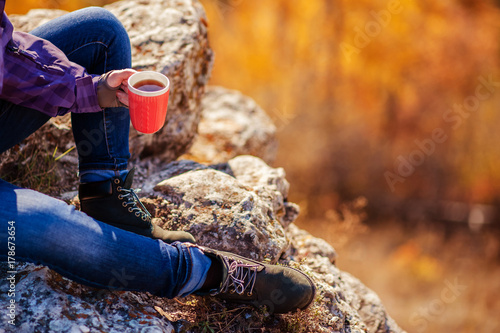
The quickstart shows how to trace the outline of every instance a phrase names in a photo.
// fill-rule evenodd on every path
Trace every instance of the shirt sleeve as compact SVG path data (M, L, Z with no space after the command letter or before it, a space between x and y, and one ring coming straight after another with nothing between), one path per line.
M89 75L83 67L68 60L64 53L48 41L26 33L18 32L13 32L13 27L4 12L0 25L1 42L0 59L0 98L21 106L32 108L51 116L62 115L69 112L82 113L97 112L101 110L97 97L97 86L98 76Z
M2 90L3 83L4 53L5 47L7 43L10 38L8 37L12 35L12 29L13 29L11 24L6 24L6 16L4 12L5 2L6 1L0 0L0 8L2 11L2 16L0 16L0 93Z

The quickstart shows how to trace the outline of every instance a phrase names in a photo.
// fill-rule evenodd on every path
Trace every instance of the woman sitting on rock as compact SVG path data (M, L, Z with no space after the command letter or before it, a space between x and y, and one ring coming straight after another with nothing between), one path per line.
M71 112L72 127L79 158L79 195L82 212L61 201L32 190L20 188L0 179L0 257L14 272L16 260L42 264L77 282L98 288L143 291L170 298L192 294L204 295L209 294L228 300L260 306L266 304L271 312L281 313L306 308L314 298L315 288L310 278L298 270L286 267L264 264L235 255L194 245L195 239L191 234L179 231L166 231L152 224L150 215L131 188L133 172L127 172L129 125L128 99L126 81L135 71L131 69L131 50L128 35L119 21L109 12L101 8L88 8L71 13L51 21L27 34L13 31L12 25L4 12L5 1L0 1L3 16L0 20L0 154L20 142L53 117Z

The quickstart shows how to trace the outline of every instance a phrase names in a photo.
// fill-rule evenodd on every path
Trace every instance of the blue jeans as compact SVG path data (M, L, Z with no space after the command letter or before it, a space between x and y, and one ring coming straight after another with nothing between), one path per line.
M53 20L33 30L31 34L50 41L65 53L68 59L86 68L89 74L102 74L111 70L131 68L131 48L129 38L121 23L107 10L97 7L92 7L73 12ZM79 170L81 175L89 171L105 170L109 172L113 171L117 176L120 170L126 170L127 162L130 157L128 140L130 121L128 108L108 108L98 113L76 114L71 115L73 133L79 157ZM20 142L44 124L50 117L40 112L4 101L0 101L0 153Z
M63 202L32 190L19 188L0 179L0 260L8 261L11 256L17 261L26 261L44 265L75 281L98 288L138 291L147 291L153 294L170 298L187 295L200 288L204 283L211 261L199 248L179 243L169 245L159 240L154 240L119 229L93 219ZM120 22L106 10L99 8L88 8L62 16L34 30L33 34L49 40L66 53L69 59L87 68L89 73L100 74L111 70L131 67L129 38ZM126 169L129 154L128 150L129 116L127 108L109 108L101 112L90 114L72 114L72 126L79 157L79 168L81 172L96 170L115 172ZM49 117L37 111L0 101L0 153L24 139L46 122ZM8 233L14 229L14 238ZM9 247L15 251L9 254Z
M0 179L0 261L25 261L45 265L66 277L83 284L99 288L138 291L147 291L155 295L171 298L190 294L201 287L205 280L211 261L199 248L177 242L169 245L160 240L155 240L126 231L95 220L64 202L32 190L19 188Z

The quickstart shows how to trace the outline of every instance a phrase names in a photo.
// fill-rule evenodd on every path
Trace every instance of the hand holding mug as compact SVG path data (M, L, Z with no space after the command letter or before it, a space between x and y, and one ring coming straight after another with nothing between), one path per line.
M127 82L129 77L138 72L132 69L126 69L122 70L113 70L102 75L99 79L97 86L97 95L100 108L128 106L129 105L128 92L128 86Z
M150 71L138 72L132 69L125 69L123 70L114 70L106 73L101 76L98 82L97 89L98 102L102 108L127 106L129 107L132 124L137 131L144 133L153 133L159 130L163 126L165 119L167 110L170 87L170 82L168 78L161 73Z

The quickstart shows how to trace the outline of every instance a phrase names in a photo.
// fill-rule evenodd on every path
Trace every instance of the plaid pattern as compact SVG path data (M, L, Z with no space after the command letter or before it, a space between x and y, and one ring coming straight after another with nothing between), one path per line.
M68 112L81 113L97 112L101 110L99 106L96 91L98 76L90 76L83 67L69 61L62 51L49 42L26 33L14 32L12 26L4 12L0 25L0 82L0 98L21 106L29 107L42 112L50 116L62 115ZM0 1L0 8L4 7L5 1Z

